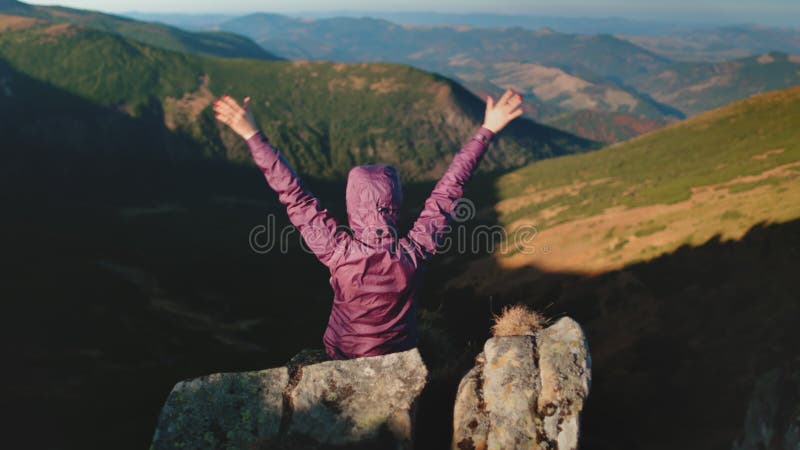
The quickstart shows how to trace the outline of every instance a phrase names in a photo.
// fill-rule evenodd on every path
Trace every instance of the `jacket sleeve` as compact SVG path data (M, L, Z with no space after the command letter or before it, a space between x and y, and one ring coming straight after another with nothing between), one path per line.
M309 248L324 265L329 266L336 260L336 256L345 250L348 234L337 222L327 209L323 209L318 199L304 187L302 181L288 163L283 155L273 147L265 135L260 131L246 141L251 152L254 162L264 175L269 186L277 193L280 203L286 207L289 220L299 231Z
M452 217L454 207L458 206L457 201L463 197L463 185L470 179L487 149L494 133L483 125L456 154L441 179L437 182L420 215L415 221L407 235L424 259L428 259L436 253Z

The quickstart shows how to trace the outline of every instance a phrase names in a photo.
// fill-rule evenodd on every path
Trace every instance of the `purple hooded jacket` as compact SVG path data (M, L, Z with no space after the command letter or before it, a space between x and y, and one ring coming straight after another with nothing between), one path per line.
M386 354L414 348L418 341L415 300L421 279L423 264L435 254L450 220L455 202L463 196L463 185L470 179L494 135L488 128L480 127L456 155L427 200L421 213L405 237L398 237L396 227L402 195L399 175L393 166L384 164L356 166L347 174L346 201L349 229L339 225L335 219L306 188L280 152L275 149L261 131L249 139L247 143L256 164L262 171L270 187L277 192L280 202L286 206L289 219L301 234L308 247L330 271L330 281L334 294L332 309L323 339L327 354L335 360Z

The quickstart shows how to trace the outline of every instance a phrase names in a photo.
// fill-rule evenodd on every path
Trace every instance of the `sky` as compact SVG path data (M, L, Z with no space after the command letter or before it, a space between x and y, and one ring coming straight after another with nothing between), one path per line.
M715 20L787 24L800 27L800 0L564 0L405 0L401 2L377 2L373 0L295 0L289 1L249 0L164 0L27 0L33 4L53 4L108 12L213 13L235 14L257 12L293 13L349 10L368 11L428 11L458 13L481 12L491 12L501 14L533 14L569 17L622 17L636 19L652 19L697 21L710 19L709 14Z

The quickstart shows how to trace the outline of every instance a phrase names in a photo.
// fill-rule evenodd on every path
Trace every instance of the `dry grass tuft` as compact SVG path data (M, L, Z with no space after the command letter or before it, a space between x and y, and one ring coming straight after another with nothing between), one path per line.
M500 316L495 316L495 323L492 328L492 332L493 336L507 336L532 335L541 330L547 322L546 318L541 314L522 305L505 306Z

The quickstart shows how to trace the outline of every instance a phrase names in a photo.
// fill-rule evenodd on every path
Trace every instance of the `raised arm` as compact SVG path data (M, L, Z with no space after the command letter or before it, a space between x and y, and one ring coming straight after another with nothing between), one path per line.
M265 177L269 186L278 194L279 201L286 207L289 219L299 231L308 246L323 264L329 265L338 253L345 250L344 246L348 237L347 232L339 227L335 219L311 192L304 187L302 181L280 152L272 146L268 139L257 127L249 107L249 97L245 99L244 107L239 106L235 100L228 96L224 96L213 105L217 118L228 125L246 141L254 161Z
M487 149L492 138L512 120L523 113L522 109L516 109L522 102L522 96L509 89L501 96L496 105L491 96L487 96L485 122L473 135L469 141L457 152L447 170L435 186L420 215L414 223L407 236L415 244L423 259L428 259L436 253L449 224L456 202L463 197L463 185L471 178Z

